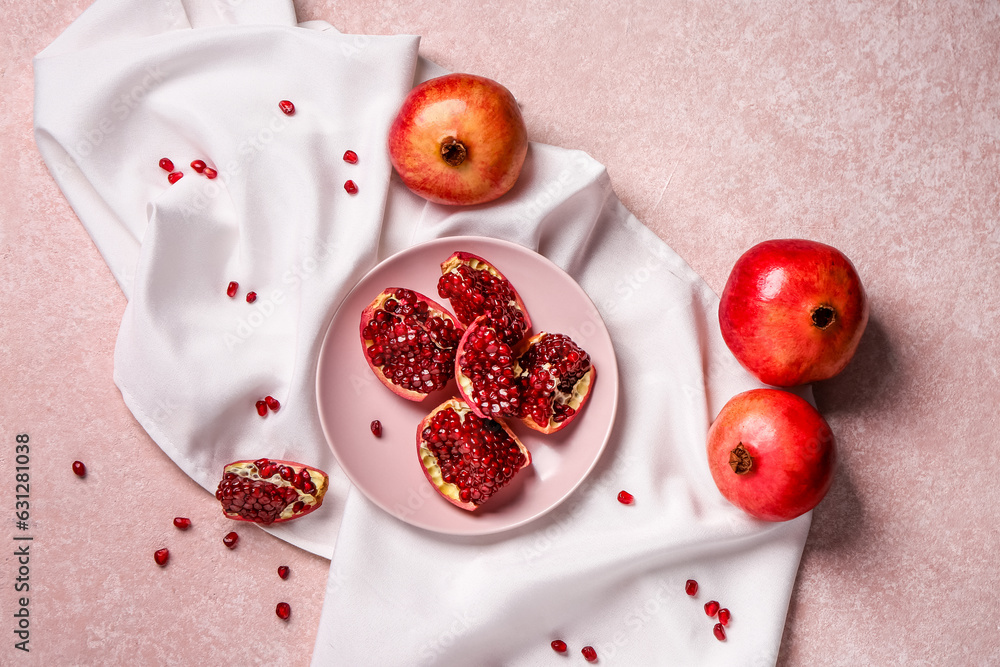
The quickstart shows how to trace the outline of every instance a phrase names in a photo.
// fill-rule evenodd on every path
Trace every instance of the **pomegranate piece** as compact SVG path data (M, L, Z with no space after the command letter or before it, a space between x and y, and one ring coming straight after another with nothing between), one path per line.
M716 638L720 641L725 641L726 635L724 627L721 622L715 624L713 628L713 632Z
M290 568L287 566L279 566L277 569L278 576L283 580L287 579L290 573Z
M382 433L382 423L378 420L373 420L370 425L370 429L375 437L381 437Z
M247 293L246 298L246 302L249 303L253 303L255 302L257 298L257 293L254 291L252 291Z
M280 402L272 396L267 396L263 399L267 407L268 408L276 413L280 408Z
M344 189L348 194L353 195L357 194L358 190L357 186L353 180L347 180L344 185Z
M72 469L75 474L80 477L84 477L86 473L86 469L85 465L80 461L74 461L72 465Z
M704 606L705 612L709 617L714 617L719 610L720 606L718 602L713 600L707 602Z
M239 285L236 281L231 281L227 287L227 294L230 298L234 297L237 293Z
M469 326L459 344L456 358L455 375L460 394L477 416L484 419L518 415L520 410L523 379L521 370L511 346L504 342L500 333L492 327L487 315L482 315Z
M525 425L544 434L549 434L560 430L573 421L583 408L589 397L596 379L596 368L592 365L589 355L566 335L542 332L532 337L523 346L527 349L517 362L523 373L520 405L518 415Z
M718 619L720 624L724 626L728 626L731 618L731 612L726 608L721 608L718 613Z
M173 520L173 525L179 529L186 531L192 524L191 519L184 517L175 517Z
M688 579L685 584L685 591L687 595L691 596L695 596L698 592L699 586L697 581L692 579Z
M567 645L564 641L556 639L551 642L551 646L553 650L559 653L565 653L567 650Z
M282 112L286 115L293 115L295 112L295 106L291 101L287 100L283 100L279 102L279 107Z
M531 321L523 302L512 284L498 269L482 257L466 252L455 252L441 264L442 275L439 279L437 287L439 297L448 299L460 324L467 327L481 316L486 315L491 325L497 332L503 342L512 347L516 345L531 328Z
M190 165L193 170L198 173L202 173L206 168L206 163L202 160L198 159L191 162Z
M598 658L596 650L590 646L586 646L581 649L581 653L588 662L596 662Z
M357 164L358 160L358 155L352 150L347 150L342 157L344 161L350 164Z
M623 490L619 492L617 497L619 502L626 505L631 505L634 501L634 496L626 491Z
M183 172L173 172L168 175L168 181L171 185L175 183L183 177Z
M223 542L226 547L230 549L234 549L236 547L239 540L239 535L235 531L231 531L223 537Z
M225 515L232 519L267 524L283 522L304 516L320 507L329 484L328 476L322 471L299 463L262 458L255 461L241 460L227 465L215 496L222 504Z
M203 172L207 179L214 179L218 176L218 172L214 169L206 166Z
M165 547L154 552L154 560L158 566L165 566L169 559L169 550Z
M417 432L417 444L418 454L426 477L440 494L451 503L465 510L474 511L510 482L518 470L530 464L530 453L503 422L478 418L464 401L451 398L433 410L421 423Z
M169 172L173 172L174 168L173 162L168 158L164 157L159 160L159 167L165 171Z
M462 331L456 324L453 316L439 304L414 291L401 288L388 288L377 296L362 313L360 323L360 337L369 366L381 382L396 394L409 400L420 401L432 392L442 389L454 375L455 354Z
M257 400L255 405L256 410L259 416L263 417L267 417L268 410L266 402L262 400Z
M283 620L288 620L290 616L290 605L286 602L279 602L276 606L276 615Z

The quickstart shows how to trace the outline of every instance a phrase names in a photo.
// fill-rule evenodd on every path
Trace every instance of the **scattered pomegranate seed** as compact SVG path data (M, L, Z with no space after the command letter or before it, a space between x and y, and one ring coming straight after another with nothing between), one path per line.
M174 165L172 161L168 158L161 158L159 161L160 168L168 172L172 172L174 169Z
M214 168L206 167L203 172L206 177L211 180L217 177L218 173Z
M286 602L279 602L276 606L276 615L283 620L287 620L290 615L290 605Z
M710 617L714 617L719 610L720 606L717 601L711 600L704 605L705 613Z
M718 613L718 619L722 626L727 626L731 618L731 612L726 608L721 608Z
M351 150L347 150L344 154L343 159L346 162L352 164L357 164L358 160L358 156L355 152Z
M262 400L258 400L255 404L256 410L259 416L266 417L268 410L266 402Z
M238 282L232 281L228 284L227 291L227 295L232 298L236 295L239 287Z
M597 662L597 655L596 650L590 646L586 646L581 649L581 652L586 660L589 662Z
M553 650L559 653L565 653L567 650L567 644L563 641L558 639L551 642L551 646Z
M697 594L699 586L697 581L692 579L688 579L685 584L685 590L686 594L690 596L694 596Z
M373 420L370 425L371 431L375 437L381 437L382 433L382 426L380 420Z
M352 195L357 194L358 188L356 184L351 180L345 181L344 187L347 193Z
M264 401L267 407L271 410L277 412L280 408L280 402L276 399L269 395L265 397Z
M626 505L631 505L634 501L634 496L626 491L623 490L619 492L617 497L619 502Z
M230 549L234 549L237 544L239 539L238 535L234 530L224 536L223 541L224 545Z
M252 291L247 293L246 298L246 302L248 303L252 303L256 302L257 296L256 292Z
M167 562L169 558L169 549L164 548L157 550L154 554L154 559L157 564L163 567Z
M290 116L294 114L295 110L295 106L291 101L287 100L283 100L279 102L279 107L283 113Z
M720 641L725 641L726 637L725 630L722 623L716 623L713 628L713 632L716 638Z
M195 160L190 163L191 168L195 170L198 173L202 173L206 168L206 163L202 160Z
M282 565L284 566L278 566L277 570L278 576L283 580L287 579L290 573L290 567Z
M168 175L168 181L171 185L175 183L183 177L183 172L173 172Z
M72 465L73 472L80 477L84 477L86 473L86 467L82 462L78 461L74 461Z
M186 530L190 527L192 523L189 518L181 517L175 517L173 520L173 525L181 530Z

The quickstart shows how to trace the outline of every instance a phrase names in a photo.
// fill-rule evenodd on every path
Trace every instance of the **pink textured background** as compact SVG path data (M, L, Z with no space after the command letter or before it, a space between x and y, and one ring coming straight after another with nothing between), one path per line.
M616 191L627 206L692 265L718 293L739 253L760 239L803 236L836 245L854 260L869 290L873 316L857 357L842 376L815 387L817 402L840 438L841 465L832 491L815 513L777 661L781 664L999 664L1000 657L997 505L1000 458L996 452L1000 300L1000 3L958 1L930 3L833 1L738 3L541 1L528 14L497 0L472 3L298 0L299 19L326 19L345 32L420 34L424 54L449 68L490 76L508 85L522 104L530 135L536 141L585 150L607 165ZM0 247L0 362L3 392L0 417L0 540L12 545L14 434L30 433L32 486L31 655L12 649L14 557L0 548L0 664L224 664L237 651L289 665L308 665L326 578L326 562L248 527L232 553L219 543L229 526L212 499L178 470L135 423L112 381L112 349L126 300L39 158L32 137L32 58L90 4L83 0L40 3L0 0L3 30L0 54ZM292 620L284 625L272 613L279 598L293 604ZM172 562L160 570L150 556L159 546L170 546ZM90 466L86 481L73 478L69 463L78 457ZM174 515L190 515L195 527L182 534L169 524ZM293 568L288 582L274 574L279 563Z

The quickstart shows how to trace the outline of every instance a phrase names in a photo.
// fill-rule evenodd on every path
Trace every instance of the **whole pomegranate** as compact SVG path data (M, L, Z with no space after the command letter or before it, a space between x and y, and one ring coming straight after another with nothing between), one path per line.
M826 494L831 484L836 458L834 435L826 421L807 401L793 394L777 389L756 389L736 395L723 408L709 429L707 440L708 461L713 480L724 497L751 516L766 521L784 521L792 519L814 508Z
M868 320L869 306L864 288L853 263L836 248L810 240L787 239L765 241L745 251L733 268L720 299L719 318L723 338L738 361L765 384L788 387L826 379L838 374L854 355Z
M527 151L527 132L515 99L505 87L487 78L468 74L450 74L420 83L406 97L389 131L388 148L392 164L404 183L416 194L435 203L458 205L480 204L494 200L509 191L519 176Z

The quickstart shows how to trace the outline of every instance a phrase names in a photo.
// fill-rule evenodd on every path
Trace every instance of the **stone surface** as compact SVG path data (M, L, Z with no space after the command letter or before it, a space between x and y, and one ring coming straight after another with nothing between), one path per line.
M484 75L505 83L520 101L532 140L588 151L607 166L620 199L720 292L732 263L748 246L770 237L807 237L835 245L854 260L869 290L873 317L856 358L843 375L815 387L817 401L840 440L841 464L833 489L815 514L777 660L778 664L1000 664L997 634L1000 534L995 525L1000 462L992 450L1000 395L994 327L1000 317L1000 4L951 0L933 4L825 1L745 3L541 0L524 13L519 4L298 0L299 20L324 19L346 32L422 34L422 53L449 68ZM6 185L0 191L0 280L5 287L0 320L0 365L3 381L0 507L13 508L14 437L30 433L32 486L31 655L17 657L22 664L222 664L234 644L288 665L308 665L328 564L247 526L232 553L220 541L230 527L212 498L180 472L135 423L112 381L112 352L125 300L93 245L43 166L32 139L32 58L82 12L89 2L28 3L0 0L4 24L0 54L0 157ZM2 609L13 614L15 557L4 555ZM290 623L282 623L272 611L280 599L295 607ZM165 569L154 565L152 553L165 545L172 555ZM193 528L183 533L170 524L176 514L192 517ZM75 458L88 464L85 480L72 475ZM293 576L281 582L274 570L290 564ZM728 639L738 641L738 609ZM117 515L107 515L111 493Z

